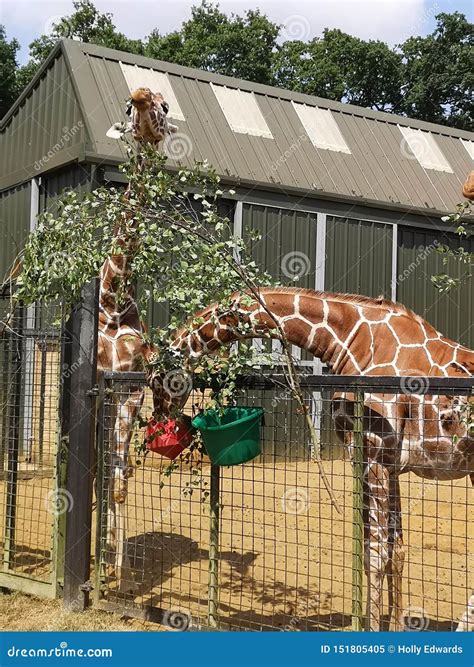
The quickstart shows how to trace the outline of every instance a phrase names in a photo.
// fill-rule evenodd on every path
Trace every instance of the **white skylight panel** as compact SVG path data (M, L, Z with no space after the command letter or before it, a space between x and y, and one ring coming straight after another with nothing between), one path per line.
M261 111L258 105L257 99L253 93L210 83L211 87L231 129L235 132L245 134L273 139L273 136Z
M160 92L169 106L169 110L168 117L184 121L185 117L178 102L170 81L167 74L148 68L140 67L136 65L131 65L120 62L120 66L130 92L140 87L149 88L153 93Z
M333 115L330 110L317 107L310 106L292 101L292 104L302 124L314 146L321 149L351 154L351 152L337 123Z
M461 142L468 153L471 159L474 160L474 141L472 141L464 139L460 139Z
M439 147L433 135L429 132L404 126L398 126L403 138L401 146L402 155L408 156L410 150L424 169L429 169L451 173L453 173L452 168Z

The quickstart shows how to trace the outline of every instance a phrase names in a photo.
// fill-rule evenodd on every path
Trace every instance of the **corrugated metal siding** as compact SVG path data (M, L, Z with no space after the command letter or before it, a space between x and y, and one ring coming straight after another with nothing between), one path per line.
M474 282L472 278L461 287L442 295L431 283L431 276L442 273L446 273L454 277L459 277L468 272L468 267L450 259L447 265L443 265L443 256L432 248L435 241L446 244L455 249L462 246L474 253L474 239L461 241L457 236L450 234L443 235L422 231L416 231L399 226L398 241L397 300L412 309L427 320L445 335L474 349Z
M93 167L88 164L74 164L51 173L42 178L40 189L40 211L48 210L54 213L56 198L66 191L74 190L79 194L90 192L93 188Z
M15 258L20 250L29 231L30 221L30 197L31 187L29 182L0 194L0 279L3 280L10 268Z
M123 146L106 138L105 133L112 123L123 118L124 102L129 92L120 64L120 60L166 72L186 121L177 121L180 132L187 136L191 150L183 162L207 158L221 175L281 186L303 188L316 195L325 194L442 211L453 207L458 203L461 183L470 167L469 157L455 130L439 126L427 125L440 149L448 160L455 173L451 174L423 168L409 151L403 150L401 133L396 123L418 127L422 125L417 121L412 121L336 103L160 62L135 57L88 45L69 45L65 48L83 49L77 59L82 59L78 84L93 128L98 152L124 157ZM232 131L212 91L211 83L253 92L274 139L246 135ZM293 106L292 101L329 109L350 149L350 155L313 146ZM461 132L469 139L471 134ZM104 104L96 104L99 98Z
M274 279L279 281L283 284L314 288L315 284L316 254L316 214L305 212L260 205L243 203L242 222L244 239L249 235L245 232L250 229L257 231L263 237L258 241L250 241L250 247L252 256L258 264L266 269ZM302 274L299 280L295 281L291 279L291 265L302 266Z
M170 319L169 306L167 302L161 303L157 303L150 301L148 305L148 311L146 321L148 328L164 327L168 325ZM232 224L234 212L235 202L227 199L221 199L218 204L218 213L223 218L228 218ZM200 201L190 198L189 203L190 207L198 214L202 211L202 204Z
M63 55L59 55L46 71L31 93L16 111L0 135L0 171L3 176L15 176L18 183L30 175L36 175L48 168L53 158L57 159L59 153L63 154L62 161L67 162L73 149L86 141L87 135L83 119L70 76Z
M130 93L120 63L154 69L167 75L186 120L176 121L183 136L173 139L185 144L187 155L181 160L185 165L206 158L221 175L243 181L267 184L277 189L296 188L316 197L325 196L438 211L453 209L460 197L460 187L473 164L459 138L472 139L472 134L363 109L301 94L242 81L73 41L66 40L35 86L6 123L0 139L3 173L12 179L4 187L76 158L83 149L89 149L107 160L126 159L123 142L106 137L106 132L114 122L125 119L125 102ZM231 130L211 88L211 83L253 93L273 138L246 135ZM292 102L330 111L351 152L346 154L313 146L293 106ZM402 146L402 137L398 124L430 131L455 173L451 174L423 168ZM84 126L65 141L60 139L80 123ZM42 164L35 170L38 160Z
M248 238L248 229L257 231L262 238L258 241L249 241L252 258L276 280L283 284L314 289L315 285L316 257L316 214L308 212L244 203L242 213L242 226L244 238ZM314 358L303 350L300 355L303 360L309 361ZM298 280L291 279L296 275L300 276Z
M392 234L393 226L380 223L335 217L327 217L325 281L325 290L330 291L353 293L376 297L382 294L389 298L391 294Z

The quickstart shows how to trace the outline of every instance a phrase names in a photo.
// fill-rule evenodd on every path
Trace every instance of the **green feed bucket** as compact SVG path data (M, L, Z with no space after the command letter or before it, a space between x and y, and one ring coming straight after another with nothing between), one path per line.
M200 414L193 419L192 424L201 433L206 450L212 463L216 465L227 466L242 464L256 457L261 453L260 436L260 426L264 408L250 407L230 407L224 409L223 414L213 409Z

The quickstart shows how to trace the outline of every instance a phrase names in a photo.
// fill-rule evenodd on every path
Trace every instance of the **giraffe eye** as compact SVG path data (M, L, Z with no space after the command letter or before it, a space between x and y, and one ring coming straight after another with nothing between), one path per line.
M169 106L167 102L163 101L161 104L162 109L165 114L168 114L169 110Z

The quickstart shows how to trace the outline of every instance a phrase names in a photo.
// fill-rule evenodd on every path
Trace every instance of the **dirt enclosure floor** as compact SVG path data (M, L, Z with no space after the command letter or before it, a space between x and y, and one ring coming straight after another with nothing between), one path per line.
M312 462L250 464L221 469L221 495L219 549L219 623L223 628L263 630L351 630L352 597L352 470L348 461L324 461L324 466L343 514L334 510ZM131 594L119 593L113 567L107 566L102 596L126 613L153 606L190 615L193 624L206 623L208 599L209 532L209 465L196 475L184 464L169 476L164 474L167 462L150 454L131 478L126 513L127 548L132 570L125 576L135 591ZM472 585L467 569L473 534L468 518L472 508L472 492L466 480L433 483L408 474L402 478L405 553L404 604L408 625L414 629L451 630L464 610ZM19 482L14 570L46 581L51 573L50 528L56 518L47 506L52 479L27 473ZM26 597L0 598L0 629L55 629L77 623L61 615L60 606L53 620L27 611ZM146 629L142 622L117 620L116 629ZM87 629L102 628L100 611L87 616ZM4 498L5 484L0 482L0 498ZM47 602L51 609L60 602ZM107 629L112 629L111 620L105 622Z

